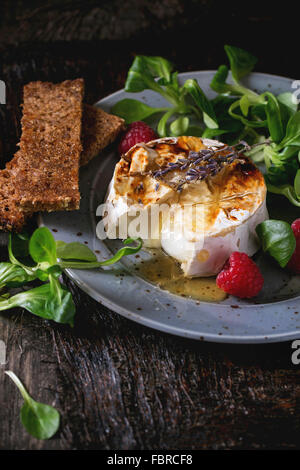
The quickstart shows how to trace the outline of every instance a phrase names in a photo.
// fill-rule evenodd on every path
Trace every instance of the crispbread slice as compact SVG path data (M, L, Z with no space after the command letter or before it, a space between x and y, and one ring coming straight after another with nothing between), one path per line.
M13 173L16 187L16 196L21 209L29 212L79 209L80 196L78 182L79 161L82 148L81 143L81 125L82 113L83 79L71 80L57 84L46 82L32 82L24 87L24 98L22 124L22 132L17 162L10 171Z
M80 161L81 166L85 165L93 158L98 155L100 151L115 140L117 136L124 127L124 120L114 115L105 112L101 108L85 104L83 111L82 134L82 141L83 149Z

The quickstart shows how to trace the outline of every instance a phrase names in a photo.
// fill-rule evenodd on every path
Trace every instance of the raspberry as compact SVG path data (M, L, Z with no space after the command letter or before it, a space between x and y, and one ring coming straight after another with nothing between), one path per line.
M296 219L291 225L291 227L293 231L296 238L299 237L300 237L300 219Z
M262 288L264 281L262 274L256 264L249 258L247 254L238 252L233 252L230 256L229 260L226 262L222 270L218 275L216 280L217 286L229 294L242 298L250 298L256 296Z
M132 123L128 126L127 130L121 139L120 143L118 148L120 155L124 154L133 146L138 143L142 142L146 143L157 138L158 137L154 130L145 123L141 121L137 121Z
M291 227L294 233L296 240L296 247L294 252L292 256L287 265L288 269L297 274L300 274L300 219L296 219L292 224Z

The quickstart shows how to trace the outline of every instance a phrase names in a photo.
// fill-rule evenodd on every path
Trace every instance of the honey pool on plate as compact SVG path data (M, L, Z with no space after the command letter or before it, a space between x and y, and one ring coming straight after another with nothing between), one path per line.
M159 287L177 295L189 297L203 301L220 302L226 298L226 293L217 287L215 277L203 278L189 278L185 277L179 265L174 259L167 255L160 249L153 249L148 252L152 254L151 259L138 261L139 257L136 258L137 262L135 268L142 277L150 282L159 286Z

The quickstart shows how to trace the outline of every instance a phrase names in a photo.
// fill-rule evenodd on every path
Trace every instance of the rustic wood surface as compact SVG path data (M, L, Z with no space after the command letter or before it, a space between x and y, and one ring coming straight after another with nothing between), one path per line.
M20 309L2 313L0 317L0 339L7 344L7 363L0 366L0 449L274 449L295 449L300 447L300 368L291 364L291 344L248 346L221 345L183 340L142 327L123 318L99 304L79 289L70 280L64 279L74 296L77 309L76 326L72 329L41 320ZM0 78L7 83L7 106L0 106L0 146L2 166L13 154L20 132L19 128L21 91L23 83L37 79L57 81L82 76L86 79L86 101L91 103L122 86L134 53L140 52L165 55L178 65L179 70L213 68L225 60L219 43L227 42L221 38L213 43L208 52L196 53L188 47L183 51L167 34L162 41L145 41L142 45L134 41L53 42L47 44L33 43L3 48L0 61ZM22 401L16 388L3 373L5 369L11 369L23 380L35 399L55 405L61 411L62 423L59 433L50 441L39 441L29 436L19 422L19 411ZM270 54L257 70L296 76L298 66L286 57L282 57L280 63ZM5 236L1 235L1 259L6 260ZM263 43L261 48L264 52L270 44ZM256 53L260 51L260 44L256 44ZM251 42L244 38L240 44Z

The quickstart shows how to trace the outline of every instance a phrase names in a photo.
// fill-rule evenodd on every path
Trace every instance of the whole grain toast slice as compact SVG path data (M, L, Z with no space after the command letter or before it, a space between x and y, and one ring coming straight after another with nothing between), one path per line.
M118 135L125 127L125 123L123 119L117 116L107 113L98 107L84 104L82 126L82 143L83 149L80 160L80 164L81 166L85 165L96 156L107 146L115 140Z
M81 140L82 103L84 86L82 78L55 84L47 82L31 82L24 87L24 96L22 124L22 133L20 143L20 149L17 153L17 160L8 168L15 180L15 194L20 208L26 212L65 210L78 209L80 198L78 178L80 156L82 148Z

